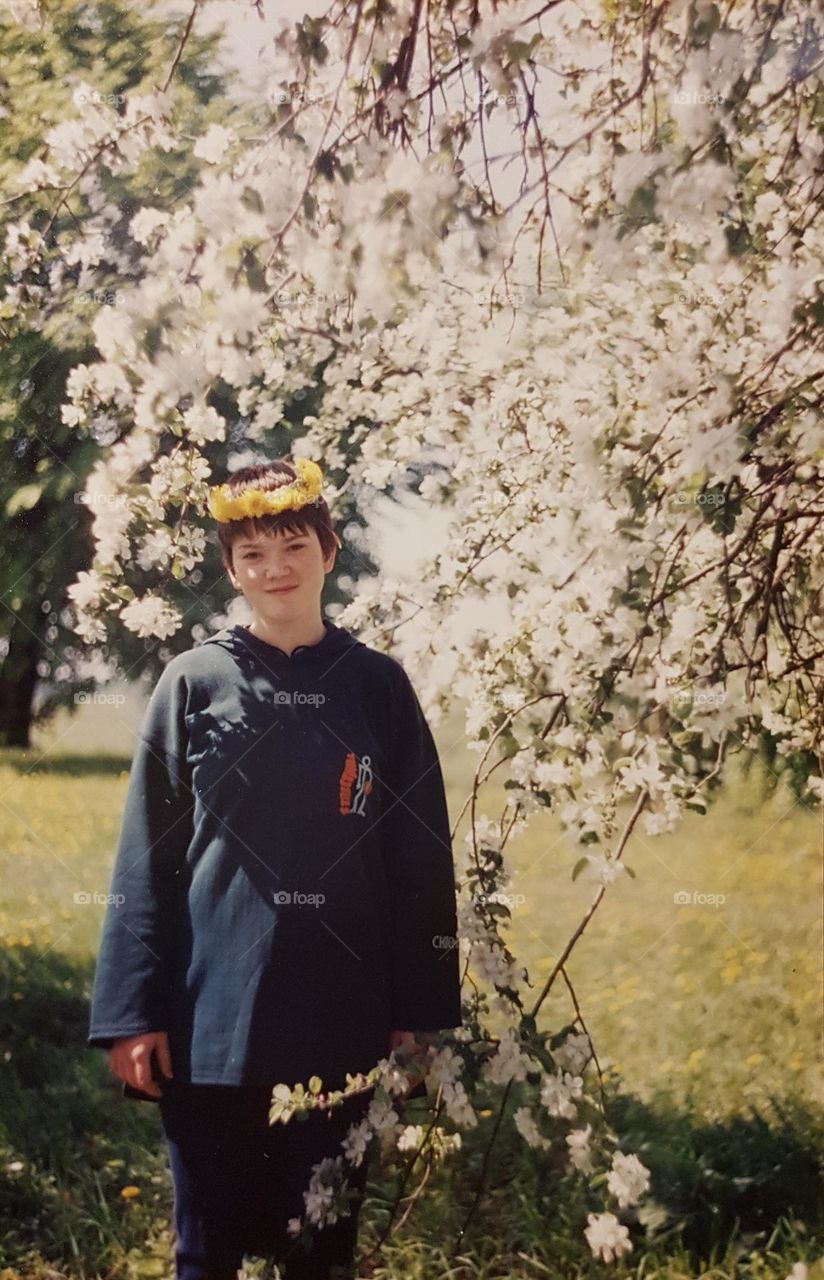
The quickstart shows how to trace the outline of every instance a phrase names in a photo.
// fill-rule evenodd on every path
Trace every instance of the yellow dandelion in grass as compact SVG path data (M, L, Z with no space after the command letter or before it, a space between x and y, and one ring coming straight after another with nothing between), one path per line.
M691 1052L686 1061L686 1070L689 1072L695 1072L700 1069L701 1061L707 1051L703 1048L698 1048Z
M133 1185L129 1185L123 1188L122 1187L120 1194L123 1199L131 1199L140 1195L140 1188Z

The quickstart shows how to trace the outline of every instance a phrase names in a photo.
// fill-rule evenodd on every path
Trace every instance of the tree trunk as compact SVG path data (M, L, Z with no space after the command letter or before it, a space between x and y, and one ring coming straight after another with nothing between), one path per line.
M20 626L13 626L9 642L9 650L0 667L0 746L29 748L34 695L37 679L37 664L41 654L41 645L38 639Z

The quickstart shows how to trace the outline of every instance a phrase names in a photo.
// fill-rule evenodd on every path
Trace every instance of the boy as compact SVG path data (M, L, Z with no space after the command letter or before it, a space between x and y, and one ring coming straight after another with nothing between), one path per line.
M321 591L340 544L321 493L321 469L309 460L281 460L240 470L209 494L227 572L252 609L252 625L228 627L167 664L153 692L132 766L112 881L113 905L107 908L94 983L89 1043L108 1048L110 1066L132 1096L158 1098L175 1188L177 1280L233 1280L245 1253L275 1253L286 1260L286 1280L322 1280L352 1275L357 1223L366 1177L365 1160L348 1178L355 1195L350 1216L321 1230L308 1254L285 1238L287 1218L300 1216L313 1163L337 1154L348 1126L366 1112L368 1096L284 1126L267 1124L272 1085L322 1076L324 1090L343 1087L347 1072L367 1071L396 1046L416 1047L415 1034L461 1025L458 951L438 944L456 933L454 871L442 774L434 742L409 679L398 661L366 646L321 614Z

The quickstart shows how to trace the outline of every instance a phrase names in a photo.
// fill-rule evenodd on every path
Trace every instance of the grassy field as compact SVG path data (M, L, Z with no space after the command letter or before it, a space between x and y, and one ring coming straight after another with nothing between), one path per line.
M607 1078L611 1124L653 1171L653 1198L669 1225L613 1269L593 1262L580 1232L590 1204L585 1189L536 1158L517 1137L500 1139L489 1167L489 1197L459 1246L455 1244L479 1174L483 1143L495 1118L486 1115L457 1160L436 1178L407 1226L362 1274L390 1280L522 1280L542 1276L631 1275L649 1277L785 1277L796 1260L824 1253L821 1175L824 1141L821 821L779 788L767 798L755 769L726 789L706 816L691 815L674 837L633 837L624 857L636 874L613 885L569 962L569 973ZM139 721L139 705L130 699L121 707L87 707L74 722L59 721L28 751L0 755L0 935L0 991L0 1280L170 1277L170 1187L156 1109L122 1100L101 1052L84 1047L90 982L103 908L82 898L106 892L126 787L131 732ZM554 822L543 817L510 846L514 905L508 937L536 992L588 903L593 886L570 878L576 855ZM436 728L453 816L460 811L474 763L455 720ZM368 1245L382 1224L390 1183L374 1166L361 1243ZM560 1026L573 1016L568 990L559 983L543 1008L549 1025ZM495 817L504 792L488 787L481 809ZM676 901L676 893L716 900Z

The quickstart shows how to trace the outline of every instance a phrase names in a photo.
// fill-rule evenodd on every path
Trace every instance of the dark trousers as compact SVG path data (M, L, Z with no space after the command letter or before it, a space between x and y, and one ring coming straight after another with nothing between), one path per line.
M245 1254L275 1259L285 1280L349 1280L354 1277L358 1222L367 1176L367 1155L356 1169L344 1159L343 1166L351 1190L350 1215L326 1227L309 1229L310 1249L286 1234L287 1220L304 1216L303 1192L308 1186L313 1166L324 1157L342 1154L340 1144L350 1124L364 1117L373 1093L357 1096L329 1112L311 1111L304 1120L294 1117L286 1124L268 1124L271 1087L178 1084L166 1082L160 1108L174 1187L175 1262L177 1280L234 1280Z

